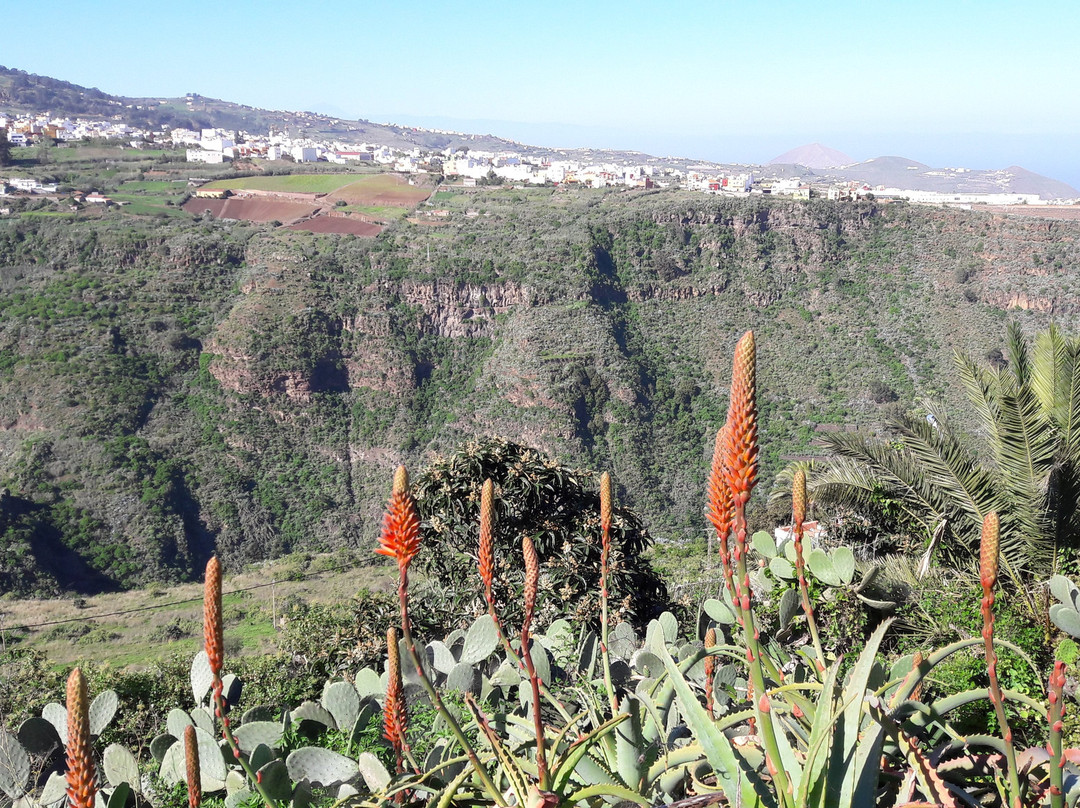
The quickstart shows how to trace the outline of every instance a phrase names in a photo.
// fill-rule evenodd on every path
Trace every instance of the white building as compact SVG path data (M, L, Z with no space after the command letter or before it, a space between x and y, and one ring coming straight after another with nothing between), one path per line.
M225 162L225 156L223 152L219 151L211 151L199 148L194 150L190 148L186 150L186 158L188 162L198 162L212 164L219 164Z

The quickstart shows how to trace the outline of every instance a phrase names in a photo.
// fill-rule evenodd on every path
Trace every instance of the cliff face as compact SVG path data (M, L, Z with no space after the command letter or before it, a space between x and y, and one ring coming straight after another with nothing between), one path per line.
M283 233L229 224L158 224L117 232L101 224L0 223L0 467L8 491L0 517L0 584L9 588L94 587L189 574L212 549L240 562L295 549L364 545L376 530L390 472L478 434L497 434L542 448L573 464L614 470L624 500L643 511L656 534L698 533L710 444L725 411L731 347L747 327L758 331L765 477L777 471L786 455L806 454L815 423L876 424L880 413L870 389L886 384L906 403L925 394L961 398L950 378L954 348L982 358L999 346L1010 316L1035 331L1050 320L1075 331L1080 225L900 206L736 202L676 194L610 194L495 191L470 197L441 229L398 224L373 241ZM48 558L77 559L83 571L73 579Z

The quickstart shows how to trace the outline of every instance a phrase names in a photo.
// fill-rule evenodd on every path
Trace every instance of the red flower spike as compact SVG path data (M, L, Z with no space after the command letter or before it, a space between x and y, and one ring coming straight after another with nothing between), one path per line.
M419 550L420 544L419 520L413 499L408 492L408 477L404 467L400 467L395 474L393 493L388 503L378 547L375 552L396 559L400 572L405 573L409 565Z

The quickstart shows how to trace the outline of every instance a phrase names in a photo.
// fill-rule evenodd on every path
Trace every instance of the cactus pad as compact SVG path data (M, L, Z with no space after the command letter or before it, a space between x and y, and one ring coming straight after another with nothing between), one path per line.
M234 734L241 751L251 754L260 744L272 748L277 745L283 734L283 728L280 722L274 721L257 721L243 724L234 730Z
M304 747L291 752L286 761L289 776L295 781L306 780L313 785L325 787L332 787L352 779L359 771L357 762L337 753L318 747Z
M205 650L200 650L196 655L193 660L190 672L190 680L195 704L201 704L209 692L213 682L213 676Z
M57 732L62 743L66 745L67 741L67 712L64 706L55 702L51 702L46 704L42 711L42 717L50 723Z
M34 716L28 719L21 724L17 732L18 740L27 752L34 755L46 755L62 746L60 738L52 724L43 718Z
M14 800L22 796L25 792L30 773L30 758L16 737L7 731L0 729L0 789L9 799Z
M360 709L360 699L354 686L346 682L341 681L333 683L327 682L324 687L321 702L322 706L332 715L338 728L342 729L351 728L355 722Z
M93 700L89 708L89 722L91 735L96 736L101 734L115 716L119 703L118 694L112 690L107 690L100 693Z
M103 766L108 784L115 788L119 787L121 783L126 783L135 790L139 790L140 784L139 766L134 756L127 748L115 743L108 746L103 753Z
M364 752L359 755L357 763L359 771L363 778L369 790L373 793L379 793L387 787L391 779L390 774L376 756L369 752Z
M484 614L475 620L466 634L460 658L461 663L476 664L485 660L495 651L499 644L498 633L495 625L490 615Z

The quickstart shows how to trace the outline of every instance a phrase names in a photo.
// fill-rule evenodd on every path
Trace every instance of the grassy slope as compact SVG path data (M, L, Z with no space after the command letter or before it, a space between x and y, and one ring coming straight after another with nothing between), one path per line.
M23 576L61 558L72 589L194 575L212 547L236 563L297 551L364 546L376 530L388 475L398 461L413 466L475 434L497 433L538 446L573 465L615 470L622 498L644 512L654 530L666 537L701 535L701 493L711 439L725 411L729 350L746 327L759 331L766 478L782 466L784 455L809 453L816 424L878 425L884 409L870 396L873 383L888 384L907 405L930 393L960 398L950 378L950 353L960 347L981 358L999 345L1010 316L1035 331L1051 318L1074 330L1077 314L1068 307L1080 258L1079 225L907 207L719 200L689 194L489 189L467 194L441 192L434 204L451 212L439 229L397 221L375 241L279 232L222 222L141 222L113 213L98 222L0 221L0 475L14 498L5 511L0 572L9 588L49 585ZM1007 312L1014 300L1031 310Z
M150 588L77 599L3 599L0 604L7 648L33 648L43 651L52 665L62 668L85 662L108 663L116 668L142 667L173 654L194 655L202 645L202 585L194 583ZM345 601L359 589L393 582L392 572L382 567L342 568L341 556L306 557L296 556L262 564L235 575L225 574L223 604L230 655L260 654L277 651L273 615L289 600L301 599L308 603L328 604ZM20 630L21 626L34 626L64 620L56 625Z

